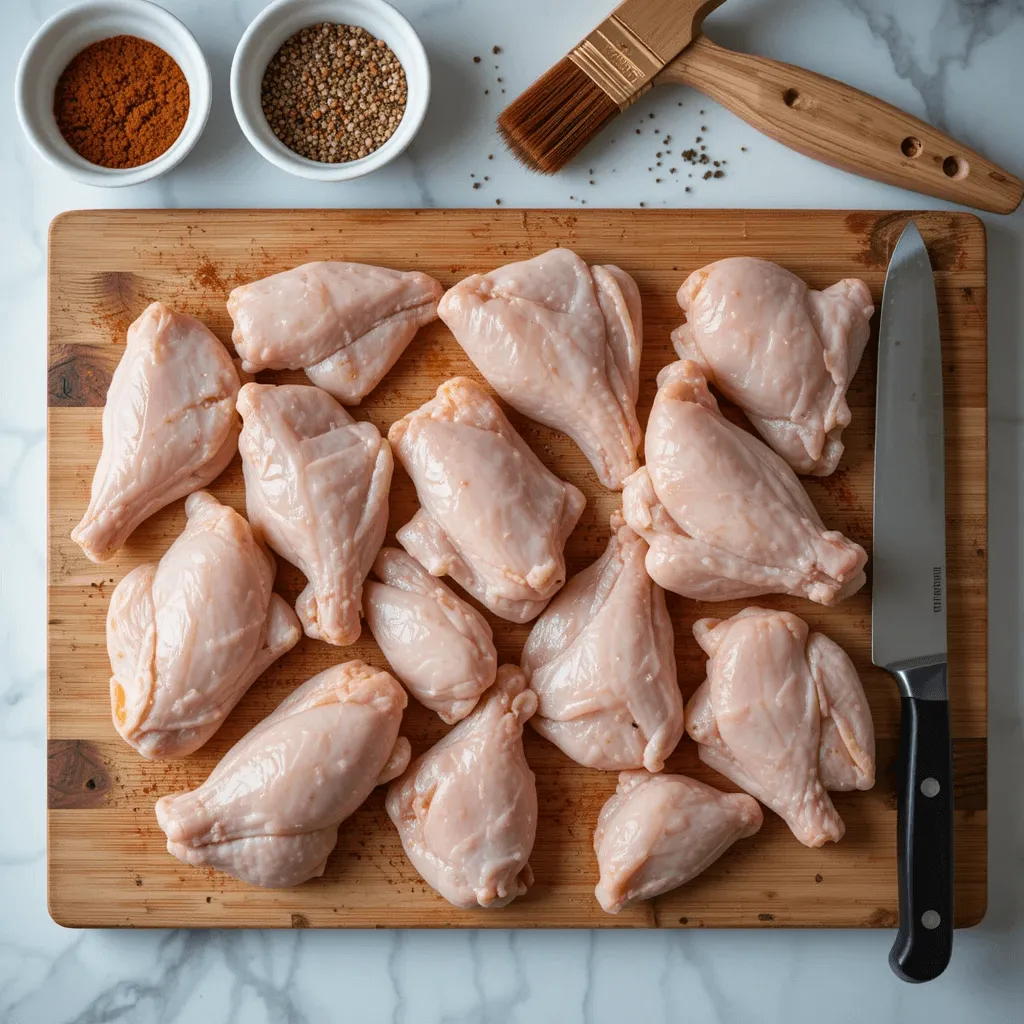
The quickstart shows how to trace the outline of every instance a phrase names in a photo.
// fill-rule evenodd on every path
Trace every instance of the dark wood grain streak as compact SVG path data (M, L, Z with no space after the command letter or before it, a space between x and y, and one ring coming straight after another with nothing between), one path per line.
M48 809L92 809L106 807L110 801L112 784L107 763L97 745L83 740L48 740L47 766Z

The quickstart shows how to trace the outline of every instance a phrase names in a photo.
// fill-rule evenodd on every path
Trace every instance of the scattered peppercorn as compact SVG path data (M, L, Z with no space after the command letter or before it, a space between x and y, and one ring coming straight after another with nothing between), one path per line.
M708 129L706 125L701 125L701 129L699 129L703 132L706 132Z
M473 189L478 189L482 186L480 182L474 182L472 186Z
M704 173L703 178L705 180L712 178L712 172L709 170Z
M495 204L497 205L501 205L501 199L495 199Z
M494 159L494 155L492 154L488 154L488 160L492 160Z
M725 172L721 170L717 170L713 172L713 177L717 179L718 178L724 177Z
M129 35L118 35L88 45L69 62L58 79L53 98L53 115L63 138L79 156L98 166L121 169L132 168L148 163L167 151L180 135L188 115L190 100L188 83L181 69L169 54L151 42Z
M473 62L478 64L481 63L481 57L479 56L475 56L472 58Z
M745 152L747 151L747 147L745 146L741 146L740 148L741 152Z
M686 193L690 193L692 191L690 186L685 186L685 191Z
M496 45L495 44L492 48L492 53L496 55L502 52L500 46Z
M407 83L404 68L387 44L359 26L322 22L301 30L285 41L270 62L262 80L261 103L270 128L282 143L298 154L321 163L339 163L363 158L381 147L396 132L407 103Z

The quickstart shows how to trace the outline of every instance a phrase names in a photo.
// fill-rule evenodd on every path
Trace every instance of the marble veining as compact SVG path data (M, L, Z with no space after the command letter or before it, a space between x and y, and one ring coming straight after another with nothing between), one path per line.
M940 203L825 168L769 142L698 94L663 88L646 97L589 149L578 165L553 179L530 175L504 152L492 129L499 109L604 16L612 0L582 0L562 6L531 0L500 6L479 0L394 0L420 31L433 63L434 91L425 127L404 158L371 177L337 187L297 180L269 166L246 144L229 109L228 71L235 42L263 0L163 0L196 34L212 64L215 95L210 125L193 154L169 177L127 190L97 190L69 182L40 161L21 136L12 105L13 68L30 35L64 0L5 0L0 11L0 190L0 502L0 1012L0 1024L352 1022L427 1022L780 1021L1012 1022L1024 1020L1024 810L1019 794L1024 771L1024 600L1024 389L1023 214L986 218L990 264L991 497L990 910L982 926L957 936L953 965L941 980L917 989L897 983L886 966L890 932L320 932L73 932L55 926L45 911L45 260L47 224L61 210L92 207L339 206L628 206L943 207ZM713 38L842 78L925 117L1019 173L1024 172L1024 0L730 0L707 23ZM657 168L653 154L665 133L688 145L704 124L710 148L727 159L725 178L710 182Z

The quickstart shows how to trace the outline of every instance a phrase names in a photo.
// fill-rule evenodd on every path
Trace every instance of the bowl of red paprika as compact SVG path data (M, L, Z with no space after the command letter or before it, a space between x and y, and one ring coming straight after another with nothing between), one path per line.
M168 172L189 154L205 128L211 106L211 78L208 64L195 38L178 19L149 0L88 0L59 12L42 26L24 52L17 73L15 93L19 119L30 142L45 159L83 183L107 187L135 184Z

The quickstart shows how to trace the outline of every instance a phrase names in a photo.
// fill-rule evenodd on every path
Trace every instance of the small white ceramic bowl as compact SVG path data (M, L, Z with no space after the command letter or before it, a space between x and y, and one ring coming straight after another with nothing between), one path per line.
M211 79L209 67L199 45L186 27L166 10L146 0L89 0L61 11L44 24L29 43L18 67L15 90L18 116L27 137L42 157L83 183L101 186L124 186L138 183L165 173L183 160L201 136L209 115L211 103ZM177 140L158 158L134 168L114 169L97 166L77 154L62 137L53 113L54 92L60 75L72 58L92 43L121 34L131 35L150 41L165 50L177 63L188 81L190 106L186 122Z
M421 41L408 21L384 0L275 0L256 17L241 38L233 58L230 81L232 102L239 125L253 147L269 162L297 176L320 181L342 181L362 176L390 162L407 147L422 124L429 100L430 76L427 57ZM302 29L323 22L359 26L386 42L403 66L407 81L407 103L401 122L387 142L365 158L335 164L313 161L292 151L274 135L262 110L261 87L263 76L271 59L287 39Z

